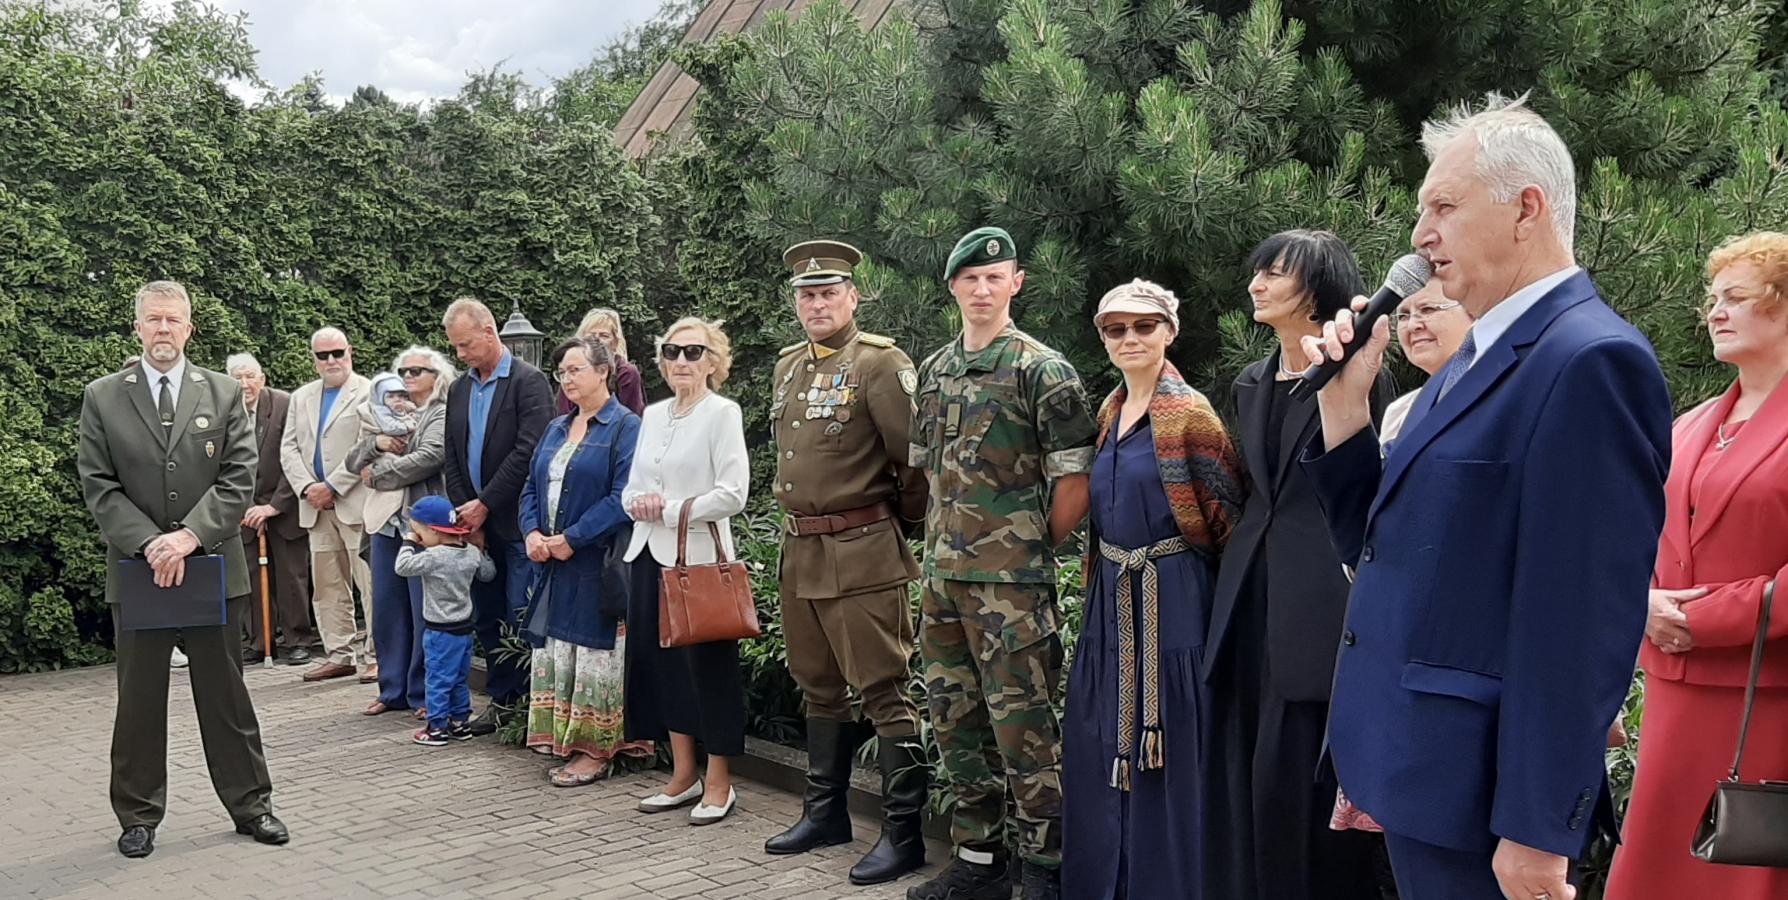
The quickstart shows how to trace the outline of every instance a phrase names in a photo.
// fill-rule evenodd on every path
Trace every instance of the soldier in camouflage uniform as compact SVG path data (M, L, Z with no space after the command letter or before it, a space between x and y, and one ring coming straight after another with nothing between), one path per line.
M943 874L907 892L909 900L1008 899L1011 890L1004 844L1007 792L1013 795L1025 900L1052 900L1059 895L1061 790L1059 777L1060 733L1054 709L1063 660L1052 548L1084 518L1097 429L1078 375L1059 354L1012 326L1009 304L1024 280L1010 235L994 227L965 235L950 256L945 275L963 315L964 333L919 366L911 462L930 479L920 643L930 718L955 801L952 828L955 857Z
M882 772L884 820L881 839L848 875L854 885L881 884L922 866L926 857L920 816L927 797L928 767L917 737L918 714L907 685L914 634L908 587L921 574L902 532L917 526L924 514L928 485L906 462L910 441L910 398L917 381L912 362L889 338L857 331L853 318L859 299L852 277L862 253L835 241L813 241L790 247L783 257L792 270L796 312L809 339L783 349L776 364L771 419L778 459L773 491L786 512L780 559L780 595L789 669L807 701L809 765L803 815L793 827L766 842L767 853L794 854L852 840L847 794L853 755L863 736L854 718L849 690L855 687L878 737L878 760Z

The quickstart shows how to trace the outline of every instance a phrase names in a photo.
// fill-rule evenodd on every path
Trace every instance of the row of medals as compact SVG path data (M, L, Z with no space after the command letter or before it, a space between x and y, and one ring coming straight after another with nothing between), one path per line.
M815 375L810 389L798 392L795 399L808 404L804 415L807 420L832 419L826 430L828 434L835 434L842 430L842 424L850 420L852 413L850 405L857 388L856 380L846 369L834 374L821 373Z

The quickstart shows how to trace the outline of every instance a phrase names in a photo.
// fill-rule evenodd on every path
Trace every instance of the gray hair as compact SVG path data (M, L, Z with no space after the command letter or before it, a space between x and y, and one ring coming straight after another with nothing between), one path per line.
M1468 106L1455 107L1443 118L1423 123L1422 146L1430 162L1452 141L1468 133L1476 140L1475 172L1497 203L1511 203L1528 185L1539 188L1551 208L1551 223L1555 235L1568 252L1573 247L1576 204L1575 172L1570 152L1555 130L1527 105L1528 93L1512 99L1495 92L1488 94L1481 109L1474 111Z
M192 304L187 291L180 283L169 280L156 280L146 284L137 291L134 298L134 315L139 321L143 314L144 302L151 297L162 297L177 300L186 306L189 321L191 317Z
M394 358L391 371L396 372L403 367L403 361L410 357L420 356L429 360L428 366L436 372L437 376L433 390L425 405L444 400L457 374L454 368L443 354L431 348L419 345L408 347Z
M263 368L254 355L246 352L239 352L227 357L224 370L226 374L233 374L240 370L249 370L258 375L264 374Z
M323 327L314 332L310 338L310 346L314 348L318 341L327 338L339 338L344 343L350 343L345 333L341 329L333 327Z
M463 297L453 301L443 315L442 325L444 329L460 318L471 317L476 325L496 327L496 320L489 308L482 302L472 297Z

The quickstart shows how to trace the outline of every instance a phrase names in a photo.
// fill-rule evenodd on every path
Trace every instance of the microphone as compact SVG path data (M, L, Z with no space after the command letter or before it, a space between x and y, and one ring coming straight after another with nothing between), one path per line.
M1312 364L1300 374L1298 383L1292 386L1289 393L1294 397L1313 395L1337 375L1351 358L1369 339L1376 322L1393 311L1403 300L1423 287L1432 275L1432 264L1423 256L1411 253L1399 258L1392 266L1382 286L1369 300L1363 310L1356 314L1354 321L1355 335L1344 347L1342 360L1325 359L1321 362Z

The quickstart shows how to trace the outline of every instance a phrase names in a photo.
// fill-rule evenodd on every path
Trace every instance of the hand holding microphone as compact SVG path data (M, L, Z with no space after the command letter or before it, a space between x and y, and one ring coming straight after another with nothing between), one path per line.
M1355 297L1351 309L1339 311L1334 320L1324 324L1321 337L1303 337L1302 345L1310 364L1291 391L1294 398L1316 393L1321 407L1325 446L1332 448L1371 424L1371 395L1384 362L1384 353L1391 339L1390 314L1407 297L1420 289L1432 274L1431 264L1419 254L1409 254L1396 261L1379 291L1372 298Z

